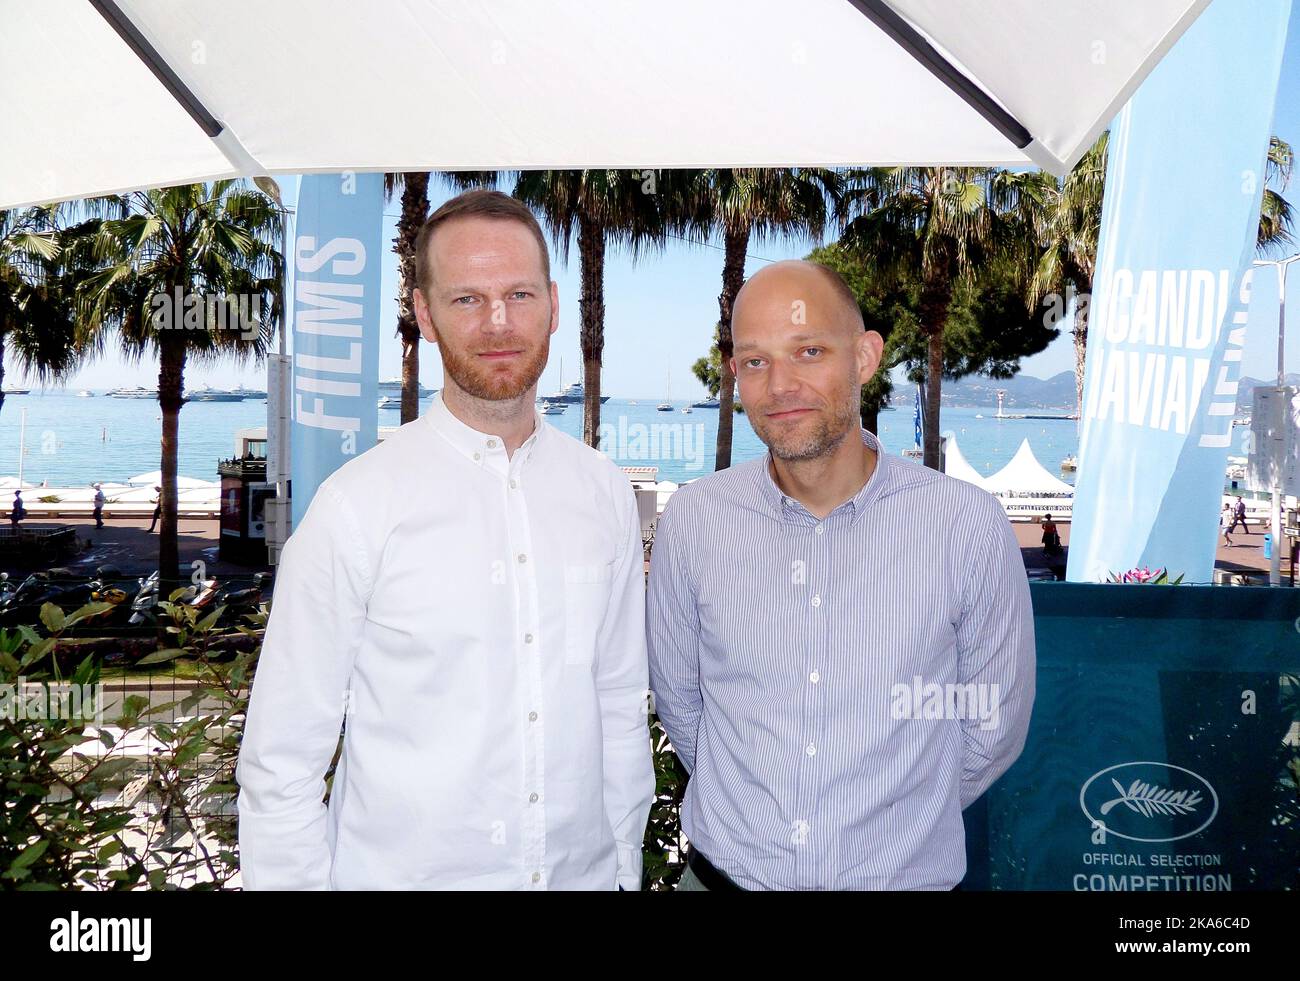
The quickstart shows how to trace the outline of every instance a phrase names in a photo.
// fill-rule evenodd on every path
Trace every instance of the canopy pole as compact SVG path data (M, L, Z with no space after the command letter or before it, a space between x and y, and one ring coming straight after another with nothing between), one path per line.
M209 110L168 64L115 0L90 0L91 4L179 104L213 142L237 172L246 176L266 174L265 168L251 156L234 135Z
M1022 151L1035 141L1027 128L938 52L921 34L883 0L848 0L854 7L976 111L1015 146Z
M204 131L209 138L216 138L224 128L166 62L114 0L89 0L92 5L148 68L173 97Z

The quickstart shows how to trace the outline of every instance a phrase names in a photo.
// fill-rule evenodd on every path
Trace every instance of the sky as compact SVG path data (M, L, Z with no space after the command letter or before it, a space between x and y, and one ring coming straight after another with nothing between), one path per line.
M606 309L603 393L617 397L686 399L706 394L689 369L696 359L706 354L717 319L723 253L719 242L698 245L672 239L661 252L644 254L634 263L628 254L612 248L607 252L605 289ZM565 264L552 249L552 265L560 296L559 329L552 339L550 360L538 387L541 395L580 378L581 358L578 340L578 260L575 246ZM1255 279L1242 373L1258 378L1271 378L1277 371L1278 292L1276 275L1268 269ZM384 208L380 379L400 376L400 346L396 338L396 260L391 250L399 205L395 198ZM1300 15L1293 11L1275 109L1274 133L1300 150ZM67 381L67 389L102 389L125 385L157 386L157 361L128 364L111 350ZM189 368L186 385L266 387L265 368L226 365ZM804 257L817 243L804 238L779 238L751 241L746 266L747 277L770 261ZM1064 331L1045 351L1021 361L1021 373L1042 378L1073 369L1072 339ZM1288 306L1294 312L1285 347L1286 371L1300 370L1300 266L1296 266L1287 283ZM430 387L442 387L442 370L436 348L421 342L421 382ZM434 208L455 194L435 177L430 187L431 204ZM1300 212L1300 173L1284 194ZM23 380L6 365L5 387L19 386ZM279 178L289 203L295 196L292 179Z

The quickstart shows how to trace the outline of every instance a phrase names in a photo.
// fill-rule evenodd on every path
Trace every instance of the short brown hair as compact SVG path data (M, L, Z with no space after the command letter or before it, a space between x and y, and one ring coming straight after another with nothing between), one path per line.
M430 215L417 234L415 246L415 286L424 291L428 285L428 251L433 232L444 223L457 218L478 217L519 222L531 231L539 246L546 282L550 283L550 268L548 248L540 225L531 210L520 201L499 191L473 188L447 201Z

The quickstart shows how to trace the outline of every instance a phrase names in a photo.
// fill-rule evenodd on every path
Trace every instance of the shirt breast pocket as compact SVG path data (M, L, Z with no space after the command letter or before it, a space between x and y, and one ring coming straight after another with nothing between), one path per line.
M612 589L613 562L583 564L566 564L564 568L565 610L565 664L590 667L595 657L598 632L608 608Z

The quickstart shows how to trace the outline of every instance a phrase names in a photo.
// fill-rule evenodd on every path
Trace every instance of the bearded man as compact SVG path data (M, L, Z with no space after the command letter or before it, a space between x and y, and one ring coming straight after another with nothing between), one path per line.
M255 889L640 889L642 839L654 788L646 715L648 680L644 630L644 554L631 482L608 458L548 425L535 408L536 390L558 322L558 297L541 228L528 208L502 193L479 190L454 197L431 215L417 237L415 308L422 336L441 351L446 381L427 412L325 479L284 549L237 768L243 885ZM324 779L345 721L344 739L327 806Z
M654 707L690 777L681 816L690 845L682 890L953 890L965 875L963 813L1018 756L1024 744L1034 695L1035 642L1029 586L1016 537L998 500L980 488L885 452L876 436L860 426L861 389L882 366L883 338L865 327L857 300L837 272L807 261L785 261L764 267L743 286L733 306L733 367L747 416L768 454L690 483L674 493L658 524L651 565L647 619Z

